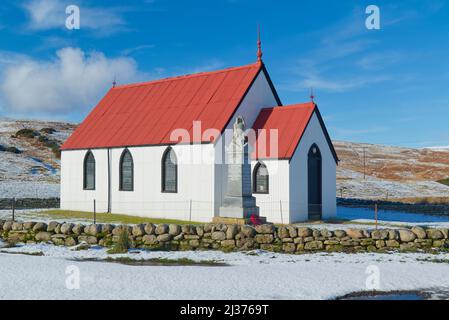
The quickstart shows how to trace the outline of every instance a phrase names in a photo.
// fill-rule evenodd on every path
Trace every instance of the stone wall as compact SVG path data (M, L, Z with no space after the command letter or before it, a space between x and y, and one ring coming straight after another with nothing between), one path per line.
M443 228L435 229L416 227L409 229L388 229L370 230L352 229L331 231L292 226L284 226L280 227L270 224L255 226L246 226L215 224L209 224L193 226L189 225L162 224L156 225L150 223L131 226L104 224L88 225L52 222L47 223L0 221L0 237L9 242L23 242L27 243L48 242L57 245L73 246L84 242L91 245L112 246L124 229L128 229L131 247L158 250L181 250L214 249L227 251L261 249L277 252L297 253L321 251L338 252L383 252L392 250L407 251L425 250L442 251L449 249L448 229Z

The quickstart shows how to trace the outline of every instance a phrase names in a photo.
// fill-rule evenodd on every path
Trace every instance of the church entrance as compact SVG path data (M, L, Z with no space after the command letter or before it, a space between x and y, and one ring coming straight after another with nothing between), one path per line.
M321 220L322 216L322 162L320 150L315 143L310 149L308 155L308 216L309 220Z

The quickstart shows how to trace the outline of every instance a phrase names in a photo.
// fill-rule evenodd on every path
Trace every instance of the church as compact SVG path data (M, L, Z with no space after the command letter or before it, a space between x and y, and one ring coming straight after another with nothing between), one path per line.
M269 222L286 224L304 221L335 218L336 212L336 169L338 158L318 108L314 101L290 105L282 104L263 61L259 39L256 63L210 72L198 73L141 83L113 86L61 147L61 209L67 210L103 212L189 221L210 222L218 217L248 219L255 216L262 217Z

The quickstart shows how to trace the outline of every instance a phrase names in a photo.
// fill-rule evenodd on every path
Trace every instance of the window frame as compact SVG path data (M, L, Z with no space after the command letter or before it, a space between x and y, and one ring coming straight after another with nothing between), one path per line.
M270 181L269 172L267 167L264 163L260 162L258 162L254 168L253 173L253 193L256 194L269 194L270 186ZM266 191L258 191L257 188L257 178L259 170L261 167L265 168L266 172L267 172L266 179L267 180L266 182L267 186Z
M178 193L178 168L177 157L175 152L173 148L169 147L164 151L162 158L161 159L161 193ZM177 162L174 163L175 169L175 189L173 190L167 190L166 185L166 178L165 180L166 172L166 158L171 155L169 153L173 152L175 157L175 161Z
M132 192L134 191L134 162L133 157L131 153L128 148L125 148L122 153L120 158L119 165L119 191ZM123 160L126 154L130 154L129 155L131 159L131 188L129 189L124 189L123 186Z
M83 190L90 191L96 190L96 162L95 157L92 151L90 150L88 150L85 155L83 163ZM89 156L92 156L94 165L93 172L93 187L91 188L90 189L87 185L87 161Z

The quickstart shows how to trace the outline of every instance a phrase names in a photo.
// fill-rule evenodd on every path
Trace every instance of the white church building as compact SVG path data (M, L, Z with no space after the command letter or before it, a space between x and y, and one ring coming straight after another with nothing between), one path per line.
M249 135L251 174L241 178L249 185L260 214L270 222L288 224L302 221L334 218L336 214L336 168L338 159L318 108L314 102L283 106L262 60L259 45L258 62L249 65L146 82L112 87L63 145L61 159L61 210L108 212L148 217L208 222L219 215L226 194L229 171L225 158L226 149L237 118L243 118L247 128L254 136Z

